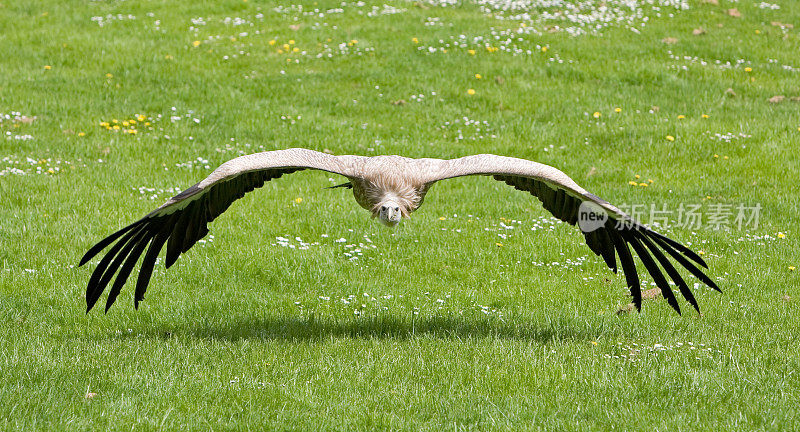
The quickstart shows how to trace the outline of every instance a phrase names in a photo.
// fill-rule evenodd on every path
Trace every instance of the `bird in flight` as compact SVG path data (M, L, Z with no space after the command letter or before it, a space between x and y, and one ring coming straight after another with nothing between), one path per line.
M720 291L718 287L698 266L708 268L704 260L689 248L639 223L610 203L587 191L558 169L532 161L489 154L481 154L448 160L436 159L415 159L398 156L337 156L301 148L296 148L244 155L224 163L203 180L174 196L146 216L106 237L87 251L80 262L82 266L113 243L91 274L86 291L87 313L93 308L105 289L114 278L106 303L106 312L112 306L140 258L144 254L135 287L134 304L137 309L146 291L160 251L166 246L166 268L172 266L180 255L186 252L209 232L208 224L224 212L233 202L266 182L284 175L307 169L320 170L344 176L349 181L337 187L350 187L358 204L387 226L396 226L421 206L426 194L437 181L471 175L489 176L537 197L546 209L558 219L581 228L588 246L616 273L617 255L635 306L640 311L642 298L640 282L631 248L661 291L668 304L680 314L680 308L668 278L672 281L684 298L699 312L699 305L684 279L666 255L708 286Z

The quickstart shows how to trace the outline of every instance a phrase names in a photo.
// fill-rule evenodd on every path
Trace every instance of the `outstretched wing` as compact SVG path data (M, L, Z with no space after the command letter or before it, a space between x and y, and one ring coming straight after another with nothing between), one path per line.
M92 247L82 258L79 265L83 265L113 243L112 247L100 261L90 277L86 291L87 313L93 308L102 293L116 275L106 303L106 312L111 307L143 252L144 258L137 279L134 304L137 309L145 293L159 253L166 243L166 268L170 267L180 255L188 250L208 233L208 224L225 211L233 202L266 182L290 173L306 169L317 169L347 176L354 174L353 166L360 156L334 156L306 149L288 149L265 152L238 157L223 164L203 180L171 198L164 204L141 219L115 232Z
M485 154L440 161L431 159L421 160L423 176L418 181L429 185L438 180L470 175L488 175L535 196L542 202L545 209L564 222L575 225L583 215L608 216L596 225L591 222L580 224L587 244L594 253L602 257L608 267L617 272L617 254L635 305L640 311L642 298L639 278L630 248L634 250L670 305L680 314L680 308L667 278L661 270L672 280L686 300L699 312L699 306L687 284L665 253L708 286L720 291L717 286L697 265L708 268L703 259L687 247L639 223L613 205L582 188L564 173L550 166L522 159Z

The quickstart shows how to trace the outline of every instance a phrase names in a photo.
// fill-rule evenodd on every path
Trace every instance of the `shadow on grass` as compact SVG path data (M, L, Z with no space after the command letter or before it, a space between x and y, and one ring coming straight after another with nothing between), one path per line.
M594 340L606 332L602 323L590 323L570 320L535 323L506 322L495 318L481 319L462 317L437 317L426 319L405 320L393 317L356 318L348 320L301 318L253 318L239 317L226 322L211 321L190 323L185 326L153 328L142 332L145 336L164 338L191 338L236 341L246 339L257 339L287 341L323 341L337 339L400 339L423 338L454 339L479 339L483 338L523 340L545 343L561 340Z

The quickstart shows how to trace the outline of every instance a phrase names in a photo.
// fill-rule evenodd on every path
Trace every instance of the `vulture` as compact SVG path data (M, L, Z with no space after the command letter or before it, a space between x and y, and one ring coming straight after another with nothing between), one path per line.
M100 252L111 246L92 272L86 291L87 313L92 309L108 285L113 281L106 302L106 312L112 306L140 258L144 254L135 286L134 305L136 309L144 296L160 251L166 246L165 268L172 266L181 254L186 252L209 232L208 223L216 219L236 200L273 179L302 170L320 170L346 177L348 181L336 187L350 187L357 203L384 224L393 227L420 207L426 194L437 181L471 175L489 176L536 197L550 213L562 221L580 227L589 248L615 272L621 266L635 307L641 311L642 294L634 254L638 257L670 306L680 315L680 308L671 285L675 285L684 298L699 312L698 303L685 280L668 257L711 288L721 290L699 267L708 268L703 259L686 246L643 225L610 203L587 191L560 170L547 165L523 159L487 154L481 154L447 160L427 158L415 159L398 156L377 156L333 155L301 148L246 154L226 162L201 181L176 195L142 218L106 237L87 251L78 265L84 265Z

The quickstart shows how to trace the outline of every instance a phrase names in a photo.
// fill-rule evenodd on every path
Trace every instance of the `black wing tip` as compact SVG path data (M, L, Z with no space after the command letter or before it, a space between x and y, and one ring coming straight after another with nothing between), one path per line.
M89 262L94 255L91 255L87 252L81 259L78 265L79 268Z
M97 300L91 300L87 295L86 301L87 305L86 310L86 314L89 314L96 304Z
M179 257L179 255L175 255L174 257L170 256L167 256L165 262L165 269L168 269L177 262L177 260Z

